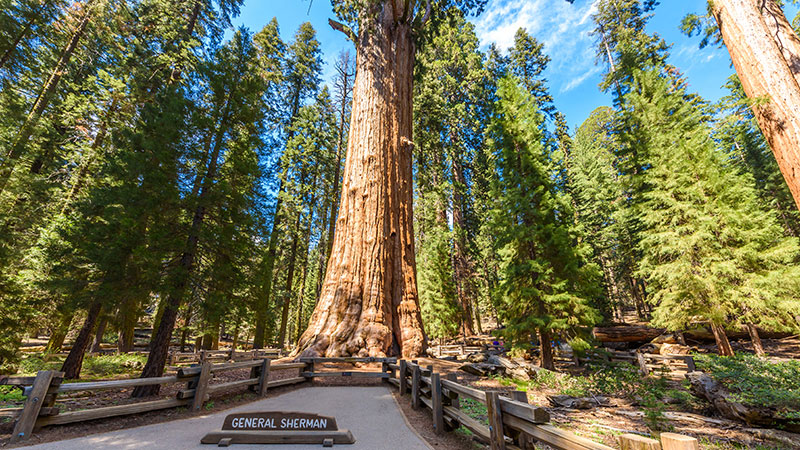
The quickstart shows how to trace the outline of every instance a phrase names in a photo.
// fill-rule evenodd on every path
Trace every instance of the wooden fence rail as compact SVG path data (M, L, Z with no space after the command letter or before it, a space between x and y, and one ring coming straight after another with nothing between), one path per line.
M661 373L668 377L676 379L684 379L687 372L688 373L696 370L694 358L690 355L664 355L644 353L615 351L594 352L584 357L578 359L579 363L603 361L610 362L623 362L630 363L633 369L637 369L644 375L648 375L652 373ZM556 359L563 362L576 362L576 358L558 355Z
M453 373L443 378L429 366L425 368L413 361L400 360L397 364L386 364L385 371L392 374L386 381L397 387L401 396L410 395L412 407L417 408L424 407L431 410L432 418L436 434L454 430L461 426L471 431L479 442L489 445L492 450L515 450L532 448L532 442L539 442L559 450L613 450L608 446L595 442L549 424L550 416L545 409L527 404L527 394L521 391L512 392L510 398L498 392L486 392L457 383ZM469 399L487 406L488 425L475 419L461 409L461 399ZM698 442L691 437L675 435L667 438L674 440L678 436L682 442L688 442L686 447L675 447L681 449L692 450L698 447L687 446ZM635 450L646 447L621 447ZM620 439L620 446L629 443Z
M473 433L478 441L489 445L492 450L524 450L532 447L532 442L539 442L558 450L612 450L612 448L551 425L549 413L545 409L528 404L526 393L519 391L510 393L510 397L498 392L486 392L457 383L455 373L443 378L432 366L422 367L416 361L398 360L394 358L308 358L295 363L272 364L270 357L259 360L214 364L207 360L198 366L179 369L177 375L152 378L62 384L63 373L52 371L41 371L34 377L0 377L0 385L23 387L26 398L24 406L3 415L17 418L11 442L15 443L29 438L34 430L43 426L85 421L182 406L198 411L212 394L246 386L263 397L269 388L298 383L322 376L357 376L378 377L398 388L401 396L410 395L413 408L425 407L431 411L435 432L438 434L464 427ZM178 391L176 398L145 401L131 404L60 413L54 405L58 393L101 390L170 383L187 383L186 388ZM364 363L382 363L381 371L315 371L315 365L325 362ZM691 437L662 433L663 447L679 450L698 450L697 441ZM475 419L461 409L461 399L469 399L487 406L488 424ZM212 385L214 373L250 368L250 376L245 379ZM642 445L641 436L622 435L618 440L622 450L654 448ZM299 369L299 376L269 382L271 371Z
M0 409L0 417L15 417L16 421L10 443L19 442L29 438L35 429L45 426L80 422L184 406L198 411L211 395L246 386L261 396L266 395L268 389L306 381L307 377L301 376L269 381L269 373L280 370L295 370L302 371L307 368L307 363L294 363L272 364L269 356L259 359L219 364L214 364L208 359L198 366L180 368L176 375L159 377L71 383L63 384L63 372L41 371L34 377L10 377L0 376L0 385L15 386L21 388L26 399L23 408ZM59 394L78 392L93 392L143 386L172 384L187 383L186 388L179 390L175 398L142 401L124 405L100 407L86 410L62 412L54 405ZM250 368L249 378L224 383L212 384L214 374Z

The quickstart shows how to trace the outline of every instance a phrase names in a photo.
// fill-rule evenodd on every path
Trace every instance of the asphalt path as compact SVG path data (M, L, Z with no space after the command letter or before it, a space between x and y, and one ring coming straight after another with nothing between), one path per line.
M203 449L210 450L218 446L200 444L201 438L208 432L220 430L226 415L237 412L289 411L313 413L336 418L339 429L349 429L357 442L351 445L337 445L333 448L360 450L429 450L433 449L415 432L411 429L387 387L383 386L356 387L351 386L334 387L311 387L299 389L218 413L181 420L167 422L26 447L30 449L55 450L114 449ZM291 450L320 449L321 445L238 445L229 447L234 450L259 449L280 449Z

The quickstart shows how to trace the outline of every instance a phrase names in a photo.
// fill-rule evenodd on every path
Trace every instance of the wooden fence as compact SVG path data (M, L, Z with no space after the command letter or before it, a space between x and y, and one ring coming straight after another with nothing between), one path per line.
M557 449L572 450L579 449L610 450L609 447L578 436L568 431L562 430L549 424L550 417L546 410L528 404L526 394L520 391L513 392L511 399L497 392L486 392L459 384L455 381L454 373L443 379L439 373L434 372L431 366L424 368L412 361L401 360L398 364L387 365L392 374L388 381L399 389L401 395L410 395L412 408L424 407L431 410L435 431L439 434L457 429L460 425L471 431L479 442L490 445L492 450L503 449L527 449L530 442L537 441ZM467 398L486 405L488 414L488 425L476 420L460 409L460 400Z
M246 386L261 396L266 395L267 389L331 376L380 378L398 388L401 396L410 395L412 408L426 408L431 411L435 432L439 434L462 427L470 430L478 441L490 445L492 450L524 450L539 442L558 450L613 450L612 448L551 425L549 413L545 409L527 404L526 392L514 391L508 396L499 392L485 392L456 382L455 373L443 377L430 366L424 368L415 361L398 360L394 358L303 358L297 363L272 364L270 358L213 365L208 359L199 365L177 369L177 374L165 377L62 384L63 372L41 371L34 377L0 377L0 385L22 386L26 399L23 408L0 410L0 416L17 418L11 440L12 444L29 438L34 430L43 426L79 422L184 406L197 411L211 395ZM186 388L178 391L176 398L144 401L131 404L60 413L54 402L59 393L94 391L164 384L187 383ZM327 362L342 363L382 363L381 371L332 371L318 370L318 364ZM681 450L698 450L697 441L691 437L662 433L664 449ZM486 424L470 416L461 409L461 399L470 399L486 406L488 419ZM619 440L622 449L654 449L653 440L635 435L622 435ZM216 384L211 383L214 373L250 368L250 376L245 379ZM299 369L298 376L269 382L271 371Z
M297 369L302 371L307 363L293 363L271 364L269 357L264 359L217 364L207 360L200 365L178 369L177 374L168 376L91 382L63 383L63 372L41 371L34 377L0 377L0 385L15 386L22 388L26 399L22 408L0 409L0 417L15 417L16 421L10 443L15 443L29 438L34 430L44 426L80 422L184 406L198 411L209 396L232 389L247 386L261 396L266 395L267 389L306 381L308 377L298 376L269 382L270 371ZM124 405L108 406L78 411L61 412L55 405L58 394L81 392L92 392L144 386L173 384L186 382L186 388L179 390L175 398L143 401ZM213 374L250 368L250 376L246 379L212 385Z
M439 434L457 429L460 425L471 431L479 442L489 445L492 450L524 450L533 447L534 442L545 444L557 450L613 450L608 446L595 442L549 424L550 416L545 409L527 404L527 394L522 391L510 392L510 397L498 392L486 392L456 383L454 373L443 378L430 366L423 368L414 361L401 360L396 364L384 362L384 370L391 374L386 380L398 388L401 395L410 395L412 408L425 407L431 411L435 432ZM676 450L699 450L697 439L686 436L662 432L663 449ZM654 440L635 435L624 435L619 437L620 448L624 450L653 449L662 447L651 446ZM488 425L471 417L461 409L461 399L470 399L487 407Z
M666 377L679 380L684 379L686 374L696 370L694 358L690 355L662 355L645 353L613 351L592 352L583 357L578 359L577 362L582 363L603 361L610 362L623 362L632 364L631 370L637 370L645 376L653 373L662 374ZM573 356L561 355L556 355L555 359L562 362L575 364L577 359Z
M199 364L207 361L211 362L246 361L268 358L276 358L280 357L280 350L276 349L266 349L247 351L236 351L232 350L203 350L199 352L174 352L169 354L167 361L168 366L177 366L191 364Z

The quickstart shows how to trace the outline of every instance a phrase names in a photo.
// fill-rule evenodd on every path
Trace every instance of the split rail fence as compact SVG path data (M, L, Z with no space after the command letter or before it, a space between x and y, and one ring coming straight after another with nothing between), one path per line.
M443 377L430 366L422 367L415 361L399 360L395 358L301 358L299 362L272 364L269 358L259 360L214 364L209 359L198 365L178 369L177 374L163 377L75 383L63 383L63 372L41 371L34 377L0 377L0 384L22 387L26 400L23 408L0 410L0 415L17 419L11 440L12 444L29 438L36 429L44 426L80 422L177 407L199 410L211 395L246 386L260 396L265 396L269 388L299 383L321 377L355 377L378 378L398 388L401 396L409 396L414 409L425 408L431 411L435 432L440 434L463 427L472 432L476 440L490 446L492 450L530 449L536 441L558 450L613 450L612 448L551 425L549 413L545 409L528 404L526 392L512 391L509 397L499 392L486 392L457 383L455 373ZM126 405L100 407L90 410L62 412L55 406L56 396L61 393L109 390L142 386L173 384L186 382L186 387L178 391L175 398L144 401ZM662 443L665 450L698 450L697 441L691 437L662 433ZM320 366L324 363L381 363L381 371L329 371ZM654 440L635 435L624 435L619 438L622 450L655 449ZM470 399L487 407L488 424L474 418L461 409L462 399ZM248 368L250 372L249 378L217 384L211 384L214 374ZM298 376L269 382L269 376L273 371L299 369Z
M686 374L696 370L694 358L690 355L666 355L632 352L610 351L596 352L588 354L586 358L579 358L577 363L582 363L598 361L615 362L625 362L630 364L645 376L654 373L659 373L674 379L684 379ZM556 359L563 362L569 362L576 363L575 356L557 356Z
M285 363L271 364L269 357L264 359L217 364L208 359L199 365L178 369L175 375L107 381L63 383L63 372L51 371L41 371L34 377L0 377L0 385L21 387L26 398L23 408L0 409L0 417L11 417L16 419L10 443L15 443L29 438L35 430L45 426L81 422L185 406L193 410L199 410L211 395L245 386L263 397L269 388L305 382L307 377L299 376L269 381L269 373L281 370L303 370L307 363ZM99 391L167 384L186 383L186 387L179 390L174 398L144 401L122 405L100 407L86 410L62 412L56 405L56 399L59 394L82 392L95 393ZM214 374L250 368L250 376L245 379L216 384L212 384Z

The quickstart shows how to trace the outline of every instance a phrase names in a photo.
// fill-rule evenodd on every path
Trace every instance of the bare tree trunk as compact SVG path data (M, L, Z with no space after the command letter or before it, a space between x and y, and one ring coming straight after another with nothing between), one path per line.
M241 319L237 319L237 320L234 327L232 344L231 345L231 349L235 352L239 342L240 331Z
M96 324L101 311L102 305L99 300L95 300L90 306L84 323L69 353L62 366L61 371L65 373L64 377L67 379L75 379L79 378L80 373L86 350L90 343L91 336Z
M550 370L555 370L552 347L551 346L551 334L549 330L541 328L538 332L540 343L540 367Z
M127 297L124 300L118 311L119 317L118 343L117 347L119 353L127 353L134 350L134 337L136 324L138 320L136 312L136 303L133 298Z
M287 272L286 291L284 294L284 300L281 317L278 345L278 349L283 349L285 345L286 333L288 321L289 308L291 303L295 269L296 265L296 259L299 237L298 235L300 223L300 217L298 214L292 235L292 243L290 252Z
M103 338L108 322L108 317L104 316L100 321L97 326L93 341L90 348L90 353L97 353L101 352L101 346Z
M321 295L309 324L294 354L337 356L357 355L362 356L400 355L414 357L423 354L427 344L423 328L417 289L412 212L412 77L415 51L409 11L389 0L373 3L361 13L360 36L355 37L358 59L351 124L340 206L331 255Z
M264 299L256 305L256 324L254 340L254 349L263 348L268 333L266 326L267 312L272 290L274 271L274 264L276 259L278 236L281 231L280 227L283 219L282 202L282 195L285 190L288 169L291 163L284 154L282 161L283 167L280 176L275 212L273 218L273 224L268 245L267 254L265 258L264 281ZM289 123L293 124L296 117L300 110L301 96L300 87L295 87L293 91L291 116ZM295 135L295 131L290 125L286 142L290 141ZM282 348L282 342L279 347Z
M349 109L348 107L352 104L352 97L354 78L353 73L352 60L349 52L341 54L336 66L337 71L336 92L339 103L339 125L337 131L337 142L336 159L334 168L333 185L331 191L331 197L333 200L330 210L329 224L326 255L331 255L332 246L334 241L334 234L336 226L336 216L338 211L340 194L339 190L342 153L345 147L345 136L349 127L346 128Z
M800 83L800 41L775 0L715 0L710 3L722 36L747 96L752 99L767 98L769 102L760 102L752 107L760 127L768 141L798 207L800 208Z
M84 35L91 18L90 9L93 3L88 1L77 7L81 16L70 39L61 54L59 61L43 87L24 123L17 134L11 147L6 155L5 162L0 168L0 194L3 190L14 168L14 163L22 154L42 114L49 103L77 47Z
M719 325L712 322L711 327L718 349L719 356L735 356L731 346L726 333L723 327Z
M258 349L262 348L265 344L266 336L266 324L268 308L272 289L274 266L276 257L279 228L282 221L281 207L282 203L281 197L285 186L284 180L286 176L286 166L281 173L275 213L273 217L273 224L268 245L267 254L265 257L263 300L257 303L256 312L256 323L253 348Z
M755 352L757 356L766 356L766 353L763 347L763 345L756 326L751 323L747 323L746 327L751 339Z
M44 352L51 353L55 353L60 351L63 345L65 338L69 331L69 327L72 321L73 317L71 314L64 314L60 316L58 325L52 330L46 347Z

